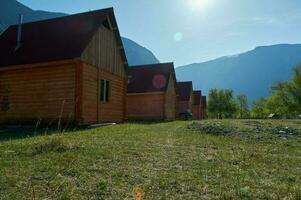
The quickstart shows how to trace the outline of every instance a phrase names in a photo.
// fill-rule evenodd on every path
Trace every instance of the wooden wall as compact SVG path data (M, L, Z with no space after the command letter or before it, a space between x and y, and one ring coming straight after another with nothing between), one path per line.
M189 101L177 101L177 114L179 114L181 112L189 110L192 112L193 100L193 93L192 91L190 97Z
M171 75L169 79L168 85L165 97L165 113L164 113L166 121L167 120L174 120L176 117L176 105L177 101L175 84L175 80L173 75Z
M84 63L83 82L83 120L89 122L119 122L124 121L125 117L127 78L125 64L122 58L120 51L122 47L118 45L114 32L103 26L101 26L84 51L81 57L81 59ZM101 79L110 81L109 102L104 103L100 101L99 94L100 96L99 82Z
M103 26L101 26L86 48L81 57L81 60L92 65L92 66L96 66L103 70L123 77L127 77L126 71L122 57L120 51L121 46L118 46L117 40L116 40L115 36L112 31Z
M110 87L109 94L109 101L107 102L100 102L98 108L98 119L102 122L121 122L125 120L126 99L127 85L127 79L103 70L100 70L99 75L99 80L108 80L110 83L109 89ZM99 102L99 97L98 100Z
M82 63L83 69L83 79L82 77L83 82L83 86L82 91L83 89L82 109L82 121L86 123L98 123L98 118L97 114L98 104L99 99L98 96L98 77L97 72L98 74L98 69L95 67L88 64Z
M83 63L83 89L82 112L82 118L85 123L90 123L113 122L121 122L125 120L125 108L126 104L125 100L126 88L126 79L117 75L101 70L96 67ZM100 80L107 80L110 82L109 91L109 102L100 102Z
M159 93L155 93L133 94L127 94L127 109L126 107L127 114L127 118L130 120L163 120L164 118L164 109L165 93L163 92L157 92Z
M189 109L189 102L187 101L177 101L177 110L178 114L180 112L187 111L185 110Z
M197 120L200 119L201 119L201 112L200 105L192 105L192 115L193 119Z
M12 122L16 123L20 121L33 122L39 119L46 121L57 119L61 117L66 120L74 120L75 112L75 64L52 64L47 66L30 68L31 67L10 70L10 69L0 71L0 97L0 101L5 99L7 97L9 104L8 109L0 109L0 122Z

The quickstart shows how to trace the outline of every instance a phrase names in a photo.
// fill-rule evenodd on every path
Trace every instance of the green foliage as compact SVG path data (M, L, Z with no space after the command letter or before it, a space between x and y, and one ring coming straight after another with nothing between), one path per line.
M236 105L235 100L233 96L233 91L229 89L221 90L216 89L212 89L209 91L208 108L208 112L210 117L220 119L225 118L229 118L233 117L236 111Z
M268 112L266 108L266 101L268 101L264 98L260 98L260 99L253 102L252 110L251 115L252 118L262 119L267 118L268 114Z
M243 94L240 94L236 96L236 100L238 108L237 110L238 112L238 117L241 119L248 118L250 115L249 107L248 102L248 98L247 96Z
M300 65L293 69L293 76L291 80L284 82L278 82L272 86L271 90L272 96L264 100L262 99L258 102L254 102L253 109L252 113L254 117L258 117L262 118L267 116L268 114L273 113L283 116L290 117L294 118L301 114L301 65Z

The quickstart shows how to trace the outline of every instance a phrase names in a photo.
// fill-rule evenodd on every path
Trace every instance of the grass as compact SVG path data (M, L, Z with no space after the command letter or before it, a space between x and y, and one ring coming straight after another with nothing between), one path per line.
M284 138L269 132L253 132L256 126L269 127L287 126L301 130L301 121L272 121L228 120L218 121L211 120L197 123L220 124L232 128L241 134L222 135L210 134L201 131L187 128L192 122L177 122L150 124L126 124L96 129L40 136L31 135L25 138L16 137L15 133L8 133L0 143L0 199L136 199L187 199L290 199L297 200L301 199L301 136L295 136Z

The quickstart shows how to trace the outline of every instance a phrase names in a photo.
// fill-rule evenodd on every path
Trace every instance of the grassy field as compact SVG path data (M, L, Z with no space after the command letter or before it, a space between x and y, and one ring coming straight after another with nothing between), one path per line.
M200 122L183 121L166 123L148 124L125 124L89 130L67 132L62 134L57 134L34 136L30 130L20 132L3 130L0 134L0 199L128 199L177 199L301 199L301 121L280 121L230 120L216 121L212 120ZM24 138L19 136L26 133L31 136Z

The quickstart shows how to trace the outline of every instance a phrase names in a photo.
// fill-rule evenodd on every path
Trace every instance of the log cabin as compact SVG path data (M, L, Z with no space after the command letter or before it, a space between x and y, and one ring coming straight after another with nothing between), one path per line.
M193 91L193 97L192 114L192 118L196 120L202 119L201 114L202 110L201 109L202 104L201 106L202 95L202 91Z
M0 37L0 123L26 123L39 121L52 123L57 120L71 122L88 124L104 122L122 122L125 118L127 79L127 72L128 65L113 9L106 9L83 13L47 20L15 25L8 28Z
M206 119L207 117L207 97L206 96L202 96L201 103L201 119Z
M186 82L177 82L177 116L180 117L188 117L186 116L192 114L193 96L193 83L190 81Z
M176 117L176 80L174 67L173 63L164 63L158 64L139 66L130 67L128 71L129 77L129 81L127 95L127 118L130 120L174 120Z

